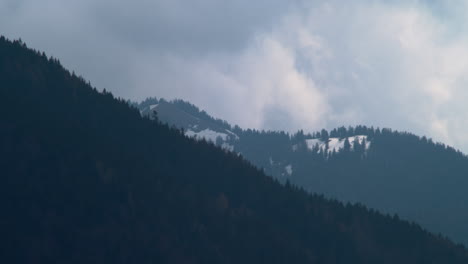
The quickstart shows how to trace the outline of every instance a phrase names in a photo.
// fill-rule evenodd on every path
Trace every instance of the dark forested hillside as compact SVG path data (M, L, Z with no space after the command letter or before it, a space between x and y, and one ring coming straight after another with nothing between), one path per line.
M289 184L283 186L254 167L237 155L226 152L208 143L187 138L181 132L140 116L139 112L122 100L115 99L109 92L99 93L82 79L64 70L58 61L26 48L24 44L0 38L0 166L0 203L2 210L0 221L1 263L347 263L468 263L467 251L445 239L431 235L416 225L357 206L346 205L307 193Z
M287 180L310 191L323 194L345 202L361 203L389 214L397 214L406 219L418 222L431 231L442 234L468 245L468 176L468 158L462 153L442 144L435 143L430 139L388 129L377 129L361 126L346 128L342 127L329 131L323 130L309 135L301 131L291 135L284 132L243 130L238 127L232 127L225 122L210 117L205 113L189 103L180 101L169 102L153 98L138 105L144 115L149 115L156 110L161 120L175 126L185 129L187 135L205 138L214 142L221 147L238 153L268 174L283 182Z

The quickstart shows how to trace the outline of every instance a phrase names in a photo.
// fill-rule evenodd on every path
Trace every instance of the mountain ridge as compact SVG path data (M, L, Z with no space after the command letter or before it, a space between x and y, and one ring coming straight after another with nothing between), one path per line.
M189 108L189 114L204 113L196 118L208 117L203 128L197 128L192 118L179 123L174 123L174 117L168 111L162 115L160 120L184 130L186 135L204 138L225 149L242 155L256 166L283 183L289 181L302 187L309 191L323 194L345 202L361 203L389 214L398 214L405 219L420 223L431 231L439 232L463 243L468 244L468 229L464 223L468 218L468 196L464 191L468 186L468 157L463 153L442 143L436 143L425 137L420 137L410 133L363 126L337 128L330 131L324 130L312 133L297 132L293 134L280 131L260 131L249 129L244 130L237 126L226 125L219 130L218 126L228 122L213 118L190 103L179 100L170 102L160 99L167 104L172 104L172 111L184 111ZM204 136L207 129L221 134L226 127L236 133L236 140L229 138L226 131L224 136L215 140L215 133L210 133L211 137ZM146 109L142 114L147 115L158 108L151 110L136 104L141 110ZM185 108L178 107L187 104ZM215 124L210 129L209 124Z
M418 226L356 205L347 205L308 193L290 184L281 185L239 156L222 150L209 143L190 139L177 130L140 116L138 110L129 106L125 100L114 98L110 92L99 92L83 79L65 70L60 63L26 47L21 41L11 42L0 36L0 91L2 119L0 127L2 182L0 186L0 205L5 209L0 221L1 237L0 257L4 263L235 263L398 263L467 263L468 251L444 238L432 235ZM34 114L24 110L33 108Z

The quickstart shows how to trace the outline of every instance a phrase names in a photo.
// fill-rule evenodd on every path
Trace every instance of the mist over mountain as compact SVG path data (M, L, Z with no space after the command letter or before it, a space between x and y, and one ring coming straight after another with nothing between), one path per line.
M0 202L2 213L0 220L0 256L2 263L325 263L461 263L468 263L468 251L444 238L432 235L417 225L355 205L347 205L308 193L288 183L283 185L253 166L237 154L220 149L212 144L187 137L177 130L143 117L123 99L117 99L109 92L99 92L82 78L64 69L58 60L28 48L20 41L10 41L0 36L0 113L0 163L1 167ZM377 136L372 144L377 145Z
M310 134L302 131L292 134L279 131L259 131L232 126L225 121L213 118L190 103L179 100L167 101L163 99L150 98L137 105L143 115L154 117L173 126L184 129L186 135L211 142L227 150L241 155L268 174L282 182L288 181L304 188L309 191L326 195L344 202L360 203L390 214L396 214L405 219L418 222L431 231L448 236L456 241L468 244L468 185L468 156L453 148L424 137L419 137L410 133L360 126L346 128L342 127L329 131L324 130Z

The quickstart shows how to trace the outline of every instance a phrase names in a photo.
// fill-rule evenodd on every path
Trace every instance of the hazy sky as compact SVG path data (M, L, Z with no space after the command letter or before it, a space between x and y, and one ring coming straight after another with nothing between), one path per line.
M301 128L307 131L359 124L387 127L429 136L468 152L468 72L468 1L456 0L445 1L427 0L354 0L308 1L260 0L135 0L131 1L109 0L0 0L0 33L10 38L22 38L29 46L59 58L66 67L89 80L98 88L106 88L118 96L134 100L141 100L149 96L186 99L214 115L245 128L279 129L293 131Z

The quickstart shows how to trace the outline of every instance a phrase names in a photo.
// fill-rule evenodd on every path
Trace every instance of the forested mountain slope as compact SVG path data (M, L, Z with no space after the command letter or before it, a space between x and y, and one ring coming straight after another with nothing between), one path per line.
M431 231L447 235L454 240L468 244L468 175L468 158L462 153L442 144L435 143L429 139L404 132L393 131L389 129L377 129L361 126L346 128L342 127L329 131L323 130L309 135L301 131L291 135L284 132L245 130L221 120L213 118L190 103L179 100L169 102L162 99L150 98L137 105L144 116L152 116L155 111L160 120L185 130L186 135L204 138L223 148L240 154L255 165L282 182L289 181L311 191L346 202L358 202L386 213L399 215L405 219L418 222Z
M2 263L322 263L468 263L468 251L445 239L431 235L416 225L357 206L344 205L300 190L288 184L283 186L251 165L236 154L226 152L210 144L185 137L181 132L142 117L137 110L106 92L100 93L80 78L63 69L59 62L26 48L21 42L11 42L1 37L0 42L0 169L0 203L2 210L0 221L0 257Z

